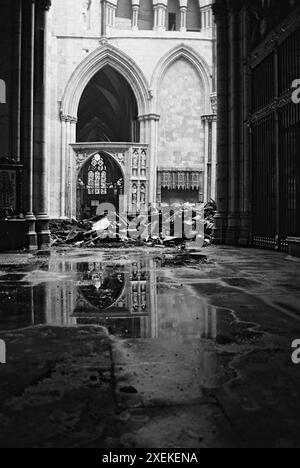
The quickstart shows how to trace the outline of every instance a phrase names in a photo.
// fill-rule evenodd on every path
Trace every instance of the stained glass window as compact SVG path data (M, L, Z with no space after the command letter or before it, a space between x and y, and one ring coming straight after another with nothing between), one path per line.
M102 158L98 153L92 159L88 171L88 193L91 195L107 195L107 169Z

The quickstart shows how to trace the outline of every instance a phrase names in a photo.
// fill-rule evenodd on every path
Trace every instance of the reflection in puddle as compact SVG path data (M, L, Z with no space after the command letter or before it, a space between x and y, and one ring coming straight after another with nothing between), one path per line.
M0 330L8 330L40 325L67 326L96 324L106 326L111 334L136 338L173 338L186 339L194 337L216 338L216 310L192 291L189 287L176 284L171 288L166 286L172 282L172 269L162 268L162 259L147 257L143 259L134 257L126 262L98 259L96 254L92 257L82 258L55 257L48 260L47 267L21 276L9 275L0 276Z

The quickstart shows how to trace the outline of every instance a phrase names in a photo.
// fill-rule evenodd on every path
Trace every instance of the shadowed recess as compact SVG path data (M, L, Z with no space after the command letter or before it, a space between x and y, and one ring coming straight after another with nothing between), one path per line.
M138 109L134 94L129 84L118 72L111 67L107 65L100 70L90 81L82 95L79 106L77 133L77 142L97 142L102 141L125 142L139 142L139 136Z

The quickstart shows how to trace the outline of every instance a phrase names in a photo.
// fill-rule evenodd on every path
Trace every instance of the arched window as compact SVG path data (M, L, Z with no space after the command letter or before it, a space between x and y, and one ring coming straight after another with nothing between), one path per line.
M93 195L107 195L107 169L102 158L98 153L92 159L90 165L88 169L88 194Z
M118 3L116 14L116 28L119 29L131 29L132 15L132 4L131 0L119 0Z
M190 31L200 31L201 29L201 15L198 0L188 0L187 7L187 30Z
M152 0L140 0L139 16L138 23L138 28L141 30L152 30L153 26L154 11L153 10L153 4Z
M168 7L167 24L166 26L167 30L171 31L175 31L180 29L180 13L179 0L168 0Z

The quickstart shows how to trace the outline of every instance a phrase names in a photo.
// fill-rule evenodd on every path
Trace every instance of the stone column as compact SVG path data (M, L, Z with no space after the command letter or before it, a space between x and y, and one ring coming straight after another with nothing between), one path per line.
M217 141L217 117L214 113L212 123L212 145L211 149L212 153L212 167L211 174L212 172L211 189L211 198L216 201L216 171L217 151L217 145L216 147Z
M46 143L46 79L47 75L46 70L46 54L47 50L46 41L46 24L47 20L46 16L50 6L50 2L46 0L41 0L36 2L36 48L41 54L36 56L35 65L35 105L34 128L34 210L36 218L37 241L39 249L49 248L50 244L50 238L48 208L48 189Z
M107 0L106 3L106 27L110 29L115 27L115 21L117 6L117 0Z
M20 161L21 118L21 68L22 64L21 60L22 54L22 14L23 0L16 0L15 3L14 26L14 35L13 70L12 77L13 81L12 104L12 117L11 142L11 150L10 152L13 159Z
M212 27L211 8L212 1L210 0L199 0L199 4L201 19L201 28L203 29L207 29ZM219 3L221 5L218 0L215 4L214 8L218 5L219 7ZM226 3L225 1L222 3ZM226 7L226 5L223 6Z
M218 39L217 48L217 56L218 70L217 74L218 104L218 112L217 131L218 135L217 144L217 167L216 172L217 194L217 213L215 219L214 242L218 244L224 243L227 224L228 200L228 45L228 21L227 10L223 1L220 0L214 4L213 9L217 26L217 35Z
M229 82L229 106L230 110L229 117L229 206L228 225L226 237L226 244L235 245L238 239L240 222L239 215L239 150L240 102L239 88L240 86L239 66L240 62L239 49L239 32L240 4L239 0L232 0L230 4L229 19Z
M60 218L62 219L66 218L66 185L67 163L67 124L67 118L65 115L61 115L61 165L60 178L61 176L60 185Z
M22 103L21 126L22 130L21 137L21 146L22 162L24 166L23 173L23 209L25 218L28 224L27 237L27 245L29 249L35 249L37 246L37 239L35 229L35 217L33 213L33 120L34 98L34 42L35 20L35 1L30 1L23 4L23 13L22 51Z
M208 138L209 122L208 117L210 116L202 116L202 121L204 129L204 202L208 202L208 151L209 145Z
M62 154L61 163L61 182L60 195L61 197L60 214L61 219L71 219L72 217L76 217L76 187L77 177L75 156L71 144L76 142L76 130L77 118L72 116L61 113L61 156Z
M76 130L77 118L73 116L68 124L68 138L69 136L68 154L69 172L70 176L69 185L68 189L70 194L70 205L68 208L70 211L70 217L76 217L77 213L76 214L77 196L77 175L78 177L77 171L76 160L75 160L73 148L71 147L71 143L76 143Z
M101 0L101 35L102 37L106 37L107 33L107 0Z
M216 140L216 114L202 116L203 126L204 124L205 143L204 166L204 202L208 201L209 202L211 198L215 199L215 188L216 166L216 148L215 144ZM209 167L210 169L210 180L208 177ZM207 189L210 187L210 190Z
M158 135L158 124L161 117L157 114L148 114L139 117L141 125L141 143L149 144L148 159L149 188L149 203L156 203L157 183L157 157Z
M153 0L154 16L154 30L161 32L166 30L166 20L167 4L167 0Z
M244 246L248 246L250 242L251 236L250 232L251 228L250 207L250 136L250 129L247 121L249 117L250 109L249 91L251 82L250 77L250 68L247 61L250 39L249 16L249 12L252 6L250 0L246 0L244 3L244 8L242 12L241 30L240 34L242 42L242 51L241 49L242 58L240 62L240 74L243 78L240 95L241 114L243 117L241 120L240 130L243 137L240 146L241 163L240 180L240 204L239 208L241 221L240 228L239 239L238 244Z
M139 8L140 10L140 0L132 0L132 29L134 30L138 30Z
M187 28L187 0L180 0L180 31L185 32Z

